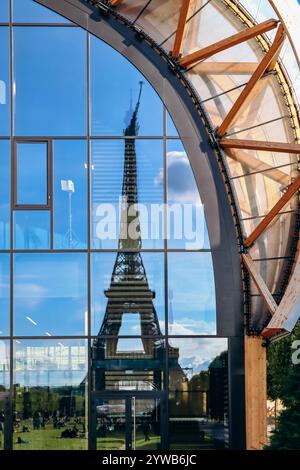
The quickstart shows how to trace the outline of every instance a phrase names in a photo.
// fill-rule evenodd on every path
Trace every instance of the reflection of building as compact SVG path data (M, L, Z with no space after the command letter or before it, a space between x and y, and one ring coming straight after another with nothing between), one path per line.
M124 133L125 143L120 230L118 252L114 266L109 289L104 292L108 300L102 325L92 347L92 379L95 390L105 390L136 389L141 390L162 389L162 366L165 361L165 343L163 339L156 310L153 301L156 292L151 291L148 283L147 276L140 251L142 245L138 206L137 162L135 140L139 129L138 118L143 82L140 82L140 89L138 99L134 110L128 111L129 121ZM119 336L124 316L136 316L136 325L140 327L142 350L134 350L122 351L119 346L120 342ZM177 361L178 357L178 350L169 347L169 355ZM135 235L130 232L133 222L135 226Z

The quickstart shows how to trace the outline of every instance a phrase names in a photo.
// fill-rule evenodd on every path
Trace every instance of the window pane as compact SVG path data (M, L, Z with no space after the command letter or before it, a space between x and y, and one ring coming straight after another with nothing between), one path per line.
M207 228L205 220L204 209L189 160L182 144L180 140L169 140L167 143L167 170L168 192L168 203L169 213L168 222L169 226L168 243L168 248L195 249L201 249L210 247Z
M137 102L139 90L139 82L144 81L139 111L139 129L136 130L136 134L145 135L163 135L163 110L161 100L151 86L140 72L126 59L119 53L106 44L95 37L91 36L91 117L92 135L123 135L124 130L128 124L129 117Z
M16 84L15 103L15 134L24 136L28 135L41 136L56 135L61 136L86 135L86 33L79 28L49 27L15 27L14 32L14 79Z
M163 182L163 146L161 140L140 140L126 139L124 140L102 140L92 141L92 238L92 246L97 249L122 247L126 248L139 249L141 244L143 248L163 248L163 209L162 205L164 200ZM121 205L127 201L128 207ZM157 209L151 213L152 208ZM119 245L119 236L121 240Z
M56 340L23 340L15 341L14 346L14 414L17 426L14 435L14 450L85 450L87 446L87 347L86 340L64 340L60 341Z
M10 254L0 254L0 336L9 336L10 332ZM1 369L0 372L1 375Z
M9 20L9 0L0 0L0 22L8 22Z
M164 333L164 257L162 253L93 253L91 269L92 309L92 335L112 334L118 335L148 335L159 336ZM112 298L115 292L117 299ZM115 273L112 275L115 268Z
M0 141L0 173L1 177L0 192L0 249L10 249L10 145L9 141Z
M9 104L10 100L9 95L10 97L9 62L10 62L9 55L9 27L0 27L0 45L1 43L0 52L0 136L8 136L10 132L10 114L9 110L10 108Z
M65 18L55 13L49 9L40 5L33 0L12 0L13 4L13 21L16 22L44 23L63 23L68 22Z
M22 211L14 211L14 249L32 249L36 250L43 249L50 249L50 211Z
M10 384L10 374L9 369L10 359L10 341L0 340L0 451L4 450L5 439L4 434L5 427L6 421L10 416L10 402L9 398Z
M66 249L84 249L87 245L87 146L85 141L74 141L54 141L54 247Z
M101 391L105 390L112 391L132 391L136 390L143 391L150 391L163 390L163 372L165 364L165 344L164 340L156 338L128 338L106 339L102 337L92 340L91 363L92 388L96 391Z
M170 389L169 402L169 411L170 447L177 450L216 449L226 448L228 444L228 367L227 340L222 338L214 339L204 339L187 338L183 339L170 339L170 347L172 352L172 359L169 355L169 385Z
M87 301L87 276L86 255L77 253L37 253L33 254L21 254L15 255L14 272L14 314L15 334L28 336L75 335L81 335L86 333Z
M47 143L17 143L17 204L24 205L47 205L48 200L47 175L48 171L47 166Z
M168 253L169 297L169 334L176 335L212 335L216 334L216 307L214 277L211 253ZM188 270L184 269L183 266L188 266Z
M179 137L178 132L176 128L172 119L167 111L166 112L166 127L167 133L166 131L167 136L174 136Z

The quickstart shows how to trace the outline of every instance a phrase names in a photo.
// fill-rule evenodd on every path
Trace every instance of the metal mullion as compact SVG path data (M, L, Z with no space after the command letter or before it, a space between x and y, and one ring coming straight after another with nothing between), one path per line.
M12 193L13 189L14 174L13 153L13 120L14 116L13 105L13 50L12 8L12 4L10 0L9 5L9 42L10 40L9 49L9 58L10 62L9 66L10 80L10 181L11 185L10 192L10 310L10 338L9 345L10 343L9 366L9 406L10 416L8 417L9 423L9 435L7 441L4 436L5 441L8 442L8 449L13 449L13 380L14 376L13 359L13 330L14 326L13 321L13 291L14 269L14 256L12 252L13 246L13 238L14 233L13 226L13 201L14 197Z
M76 28L80 29L80 27L74 23L43 23L25 22L14 22L12 23L13 27L53 27L51 28L58 27L69 27ZM1 22L0 25L1 27Z
M53 179L54 173L54 169L53 146L53 141L49 139L48 142L47 154L48 160L47 170L48 172L47 179L47 183L48 187L47 196L49 201L50 209L50 250L53 250L54 246L54 201L53 196L54 190L53 192L54 177Z
M251 217L246 218L242 218L239 220L244 221L263 219L265 218L267 214L263 214L265 215L259 215ZM295 210L281 211L276 215L276 219L277 218L281 215L288 214L292 214L297 213L297 212L296 208Z

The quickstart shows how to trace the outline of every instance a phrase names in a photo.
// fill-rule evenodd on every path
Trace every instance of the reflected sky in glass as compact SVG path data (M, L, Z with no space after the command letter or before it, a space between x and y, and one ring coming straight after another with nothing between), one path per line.
M170 338L169 342L172 347L178 348L179 352L179 356L178 361L183 370L186 371L189 380L195 374L207 370L212 361L224 351L227 351L227 339L223 338L190 338L186 339L182 338L176 339Z
M84 379L87 373L87 341L74 339L70 340L26 340L22 339L14 342L14 383L22 386L41 387L45 386L49 387L78 386Z
M105 289L109 288L111 281L111 276L116 258L116 253L92 253L91 262L92 316L91 314L92 335L98 335L104 316L108 300L104 293ZM141 255L146 273L150 290L155 292L155 297L153 301L154 305L163 335L164 333L164 253L147 253L143 252ZM128 312L123 319L119 334L124 335L141 335L140 314L131 314Z
M1 369L0 378L0 386L6 388L4 389L8 389L10 385L9 367L10 359L9 361L10 355L10 342L7 340L0 340L0 371Z
M54 176L54 248L59 249L85 249L87 245L87 175L88 171L87 166L87 145L86 141L75 140L73 141L55 141L53 148ZM63 186L65 181L69 182L67 187Z
M188 252L186 253L169 253L168 257L169 321L169 334L176 335L212 335L216 334L216 306L214 276L212 262L211 253L194 253Z
M0 249L9 249L10 245L10 223L9 225L10 217L10 157L9 159L10 151L10 141L0 140L0 173L1 177L0 192Z
M91 127L92 135L117 135L121 136L128 123L128 116L132 111L135 106L137 100L139 89L139 81L144 82L139 113L139 135L154 136L159 135L163 135L163 108L161 100L151 86L139 71L127 60L112 48L95 37L91 36L91 44L90 48L91 52L91 70L90 74L91 78Z
M35 254L19 254L14 257L14 321L16 335L36 336L63 335L84 335L86 331L87 289L87 260L85 254L73 253L47 253Z
M10 256L6 253L2 253L0 256L0 336L9 336L10 328L10 324L9 320L10 314Z
M169 221L170 238L168 241L168 248L197 249L210 248L207 228L205 220L204 210L191 166L183 146L180 140L167 140L167 177L168 203L170 210ZM181 211L182 217L176 217L176 212L171 211L172 205L179 205Z
M13 21L16 22L43 23L65 23L69 21L63 17L55 13L49 9L42 6L37 3L33 0L12 0L13 6Z
M57 135L61 136L86 135L86 33L82 29L74 28L36 27L32 28L22 27L14 27L14 69L15 91L15 134L25 136Z
M40 211L25 211L14 211L14 249L29 249L33 250L50 249L50 211L46 210Z
M10 131L10 118L9 105L10 101L9 70L9 27L0 27L0 45L1 43L0 52L0 136L8 136Z
M170 137L176 136L174 137L179 137L179 135L174 123L169 113L166 110L166 135Z
M33 205L47 205L47 175L48 171L47 166L47 143L17 143L17 204L24 205L28 204Z
M8 22L9 20L9 0L0 0L0 22Z
M125 144L125 140L99 140L91 142L92 171L91 169L92 194L92 244L94 249L113 248L117 248L118 244L120 222L119 217L119 199L122 194L123 171ZM137 172L138 202L150 209L150 204L162 204L164 200L163 189L163 143L159 140L137 140L135 144L137 159ZM142 248L163 248L162 230L158 231L157 239L151 238L151 228L155 232L155 227L152 227L146 223L147 219L141 213L140 220L141 224ZM107 216L104 212L99 213L99 204L112 204L115 209L117 220ZM99 228L101 224L111 223L115 230L112 234L112 239L105 239L104 229L99 236Z

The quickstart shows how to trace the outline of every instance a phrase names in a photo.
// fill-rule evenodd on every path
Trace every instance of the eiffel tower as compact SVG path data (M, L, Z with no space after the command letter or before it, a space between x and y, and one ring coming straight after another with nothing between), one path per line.
M131 371L130 378L133 387L161 389L161 373L165 359L165 345L161 331L156 310L153 301L156 293L150 289L145 268L140 250L142 246L139 219L136 211L138 202L137 167L136 146L134 137L139 133L138 115L141 99L143 82L140 82L138 99L134 110L131 105L127 117L127 126L124 131L125 141L122 193L122 204L118 250L109 287L105 292L107 303L105 314L97 339L92 344L92 381L94 390L116 389L129 378L124 371ZM124 314L139 316L143 351L118 351L119 334ZM128 228L135 218L139 222L135 224L135 232L137 236L131 237ZM178 349L169 347L169 357L173 356L177 363L178 355Z

